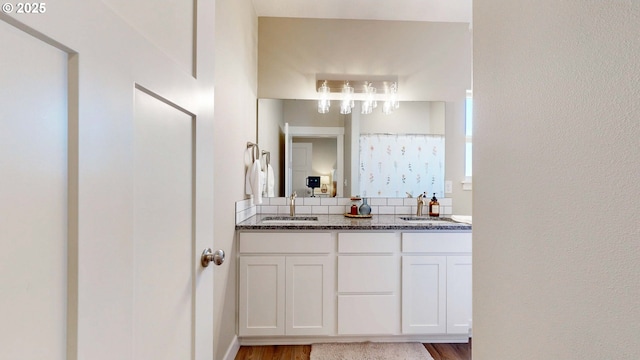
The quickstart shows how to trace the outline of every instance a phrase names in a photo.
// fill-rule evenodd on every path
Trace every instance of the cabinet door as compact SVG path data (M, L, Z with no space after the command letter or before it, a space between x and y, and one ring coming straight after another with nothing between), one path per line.
M239 336L270 335L284 335L285 331L284 323L285 319L285 258L281 256L241 256L239 260L240 264L239 295Z
M449 256L447 259L447 333L452 334L468 334L471 325L472 313L472 256Z
M402 332L406 334L446 334L446 256L402 256Z
M333 270L335 262L327 256L287 256L286 261L286 327L285 334L290 335L329 335L333 328L333 317L335 300L332 295L334 284L335 270Z

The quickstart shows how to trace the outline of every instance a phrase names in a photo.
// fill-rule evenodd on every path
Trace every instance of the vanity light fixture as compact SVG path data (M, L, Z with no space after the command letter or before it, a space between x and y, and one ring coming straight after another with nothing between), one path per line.
M329 100L330 89L327 85L327 81L324 81L320 87L317 90L319 94L318 107L318 112L322 114L328 113L330 109L330 98Z
M316 80L316 89L318 93L318 112L324 114L329 112L331 99L340 101L340 114L350 114L355 105L355 101L362 101L361 114L371 114L377 106L377 101L384 101L383 113L389 114L399 107L397 77L390 78L386 77L376 77L380 80L334 80L320 79Z

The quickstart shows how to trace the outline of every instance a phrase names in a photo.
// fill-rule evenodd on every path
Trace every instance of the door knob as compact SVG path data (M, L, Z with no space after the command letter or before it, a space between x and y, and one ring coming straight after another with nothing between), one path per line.
M210 262L212 262L216 265L220 265L224 262L225 256L225 254L223 250L216 250L214 253L211 248L208 248L203 251L201 258L201 263L203 267L208 267Z

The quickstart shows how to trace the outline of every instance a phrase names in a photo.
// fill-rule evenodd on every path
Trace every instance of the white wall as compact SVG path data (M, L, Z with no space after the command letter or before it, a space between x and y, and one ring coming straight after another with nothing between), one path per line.
M315 138L293 137L292 141L295 143L312 143L312 173L308 175L322 175L326 176L330 175L332 169L335 169L337 165L337 142L336 138Z
M305 99L317 99L316 86L316 74L368 76L384 76L395 75L398 79L398 98L403 101L445 101L463 98L471 80L471 35L466 23L442 23L284 18L261 17L259 21L259 98Z
M289 100L284 102L284 112L285 116L284 121L288 123L291 126L305 126L328 127L340 127L344 126L344 121L345 115L341 115L339 112L339 106L331 106L329 112L325 114L317 113L317 101L301 100Z
M640 359L639 323L640 315L640 214L638 207L639 182L640 96L640 3L633 1L598 2L573 0L559 1L511 2L492 0L474 0L474 86L475 116L474 151L474 289L473 360L534 359Z
M361 134L383 133L404 134L445 134L445 125L444 102L420 102L408 101L401 103L400 107L390 114L384 114L378 109L370 114L358 116ZM436 118L432 117L432 108L441 108L440 117ZM438 115L435 111L433 115Z
M246 147L247 141L257 142L256 118L257 64L257 19L250 0L216 0L216 27L215 31L216 59L215 126L215 167L216 171L215 194L215 237L216 247L224 250L227 255L224 265L215 268L215 312L216 316L215 335L217 341L216 358L221 360L234 339L236 327L236 245L234 241L235 227L234 202L244 198L244 182L245 170L250 157Z

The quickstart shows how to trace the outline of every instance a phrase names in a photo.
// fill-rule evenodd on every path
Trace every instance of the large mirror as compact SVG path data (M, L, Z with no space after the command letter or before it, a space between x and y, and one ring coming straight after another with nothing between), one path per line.
M397 197L416 196L421 192L435 193L442 198L444 194L444 152L445 102L405 101L392 114L383 114L379 106L372 114L361 115L358 102L350 115L339 114L339 104L332 105L328 114L317 113L317 100L258 99L257 139L263 152L263 166L268 159L274 173L273 196L287 196L294 190L299 196L342 197L357 195L369 197ZM305 179L309 176L320 176L319 188L308 188Z

